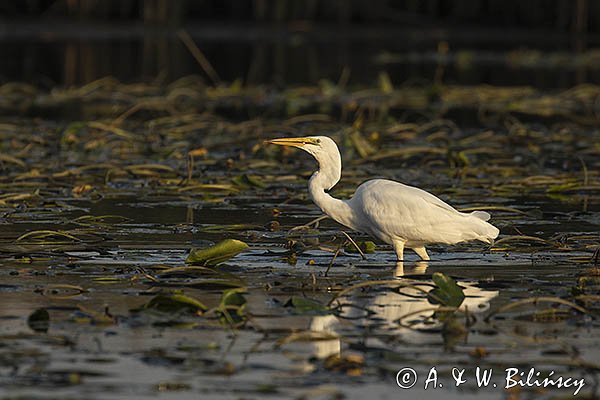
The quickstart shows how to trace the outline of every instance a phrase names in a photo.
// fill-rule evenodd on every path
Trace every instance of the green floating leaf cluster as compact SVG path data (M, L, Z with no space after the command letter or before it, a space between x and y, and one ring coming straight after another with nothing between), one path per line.
M435 288L428 292L427 298L431 303L449 307L459 307L465 299L465 296L462 288L458 285L454 279L442 273L436 272L432 275L432 279L436 286Z
M155 310L166 313L174 313L179 312L197 314L201 314L207 311L209 309L204 304L194 298L179 294L161 294L154 297L140 308L133 311L150 310Z
M363 253L368 254L375 253L375 252L377 248L376 244L372 241L362 241L357 243L358 246ZM358 253L358 251L354 245L353 244L349 244L344 247L344 251L348 253Z
M150 310L165 314L170 317L176 314L186 314L192 316L202 316L206 317L212 315L216 316L220 323L233 327L243 324L246 320L246 312L245 308L247 301L243 294L247 290L244 288L225 289L222 293L220 302L218 306L214 308L210 308L200 301L192 297L177 293L159 294L154 297L148 302L136 309L131 310L132 314Z
M211 247L204 249L193 249L186 259L186 264L205 266L213 266L228 260L240 253L246 250L249 246L245 243L241 241L233 239L226 239Z

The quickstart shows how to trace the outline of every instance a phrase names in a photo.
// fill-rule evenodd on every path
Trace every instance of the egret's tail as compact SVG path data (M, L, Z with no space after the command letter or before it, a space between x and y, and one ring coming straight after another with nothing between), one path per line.
M477 240L488 244L492 244L494 240L499 234L499 229L487 222L491 217L490 213L483 211L474 211L468 214L464 214L470 222L471 238L467 240Z
M491 217L491 216L488 212L482 211L474 211L470 213L470 215L484 221L488 221Z
M476 232L480 235L475 239L488 244L493 244L494 240L498 237L499 233L499 229L487 222L483 220L479 220L478 228L477 228Z

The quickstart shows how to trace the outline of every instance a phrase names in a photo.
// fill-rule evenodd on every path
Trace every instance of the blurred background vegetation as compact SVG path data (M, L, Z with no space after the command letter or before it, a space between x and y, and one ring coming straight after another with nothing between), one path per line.
M207 82L240 80L246 84L313 84L322 79L346 79L352 84L372 84L383 70L396 82L437 82L466 84L527 85L548 88L568 87L585 82L598 83L600 75L600 2L584 0L407 0L403 1L381 0L246 0L24 0L0 2L0 82L25 81L48 87L86 83L110 75L126 82L135 81L169 82L189 74L202 74ZM188 38L201 56L215 69L201 67L184 41Z

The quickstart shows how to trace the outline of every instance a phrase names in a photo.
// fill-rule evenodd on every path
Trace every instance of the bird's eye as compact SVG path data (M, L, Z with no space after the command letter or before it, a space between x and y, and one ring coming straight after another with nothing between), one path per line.
M321 143L321 140L320 139L316 139L316 143L319 144Z

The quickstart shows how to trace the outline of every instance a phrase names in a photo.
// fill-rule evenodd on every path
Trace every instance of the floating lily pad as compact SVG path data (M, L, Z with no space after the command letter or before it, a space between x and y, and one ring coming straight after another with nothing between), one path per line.
M204 249L193 249L190 253L186 260L187 264L206 266L212 266L223 262L246 250L249 246L245 243L241 241L233 239L226 239L211 247Z
M166 295L162 294L156 296L153 298L139 309L135 310L136 311L147 309L151 309L167 313L181 312L194 313L204 313L208 308L203 303L193 298L179 294L168 294Z
M247 300L245 298L242 293L247 290L243 288L236 288L234 289L229 289L224 291L221 299L220 306L224 307L228 307L233 306L240 307L246 304Z
M363 253L370 254L375 252L377 248L376 244L374 242L370 241L364 241L362 242L358 242L357 244L360 249ZM347 244L349 245L345 246L344 251L348 253L358 253L358 251L354 245L352 244Z
M463 290L452 278L442 273L437 272L433 274L432 279L436 286L435 288L430 291L427 296L429 301L434 304L441 304L442 306L453 307L459 307L462 303L465 297Z

